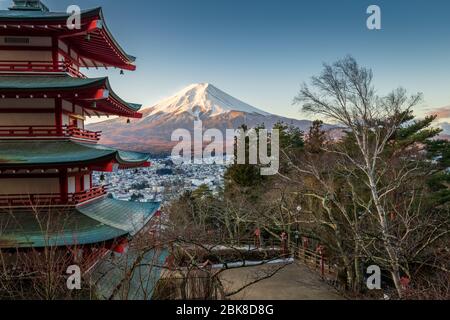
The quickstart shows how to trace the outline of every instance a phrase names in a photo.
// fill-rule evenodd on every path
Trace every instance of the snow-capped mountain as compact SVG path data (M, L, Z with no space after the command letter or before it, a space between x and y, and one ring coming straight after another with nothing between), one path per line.
M224 114L233 111L237 111L250 114L269 115L269 114L237 99L231 96L212 85L207 83L201 83L199 84L193 84L185 88L173 96L162 101L156 105L150 108L151 112L146 115L148 116L152 116L158 113L170 113L174 115L178 115L185 112L195 116L203 116L212 117Z
M131 150L151 152L156 153L169 152L176 143L171 141L171 135L175 129L186 129L193 133L194 120L202 120L204 130L215 128L225 133L225 129L238 128L243 124L252 127L262 124L267 128L271 128L276 123L280 121L300 128L307 131L312 123L306 120L297 120L274 115L261 110L237 99L208 83L190 85L173 96L163 100L155 105L142 110L143 115L141 119L133 120L127 125L127 119L113 119L94 124L88 125L87 129L95 131L102 131L103 133L100 143Z

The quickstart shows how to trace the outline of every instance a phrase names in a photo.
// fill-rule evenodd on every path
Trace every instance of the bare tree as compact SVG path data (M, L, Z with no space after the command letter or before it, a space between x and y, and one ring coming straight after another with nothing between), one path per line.
M14 209L4 209L2 213L3 217L0 227L0 236L11 228L18 233L25 232L26 226L20 224L15 214L28 215L28 229L30 222L38 228L33 228L35 233L40 233L44 241L39 247L11 242L2 248L0 246L0 298L21 300L36 299L48 300L89 298L91 294L91 287L83 287L81 291L77 290L69 290L67 286L67 268L75 263L83 270L87 270L96 255L83 253L83 247L75 244L68 246L56 246L54 240L64 235L66 225L70 219L70 209L64 208L53 208L46 206L39 207L35 206L18 214ZM12 236L8 232L5 236Z
M380 97L376 94L372 84L372 72L368 69L359 66L351 56L330 65L325 64L321 75L312 79L313 90L305 84L294 102L303 103L303 110L323 116L348 129L355 140L359 153L356 157L345 150L333 150L344 157L363 173L360 181L370 189L372 207L368 204L366 208L370 215L376 215L384 246L389 262L391 275L399 296L402 297L402 286L400 280L400 259L396 244L397 239L392 232L389 223L388 213L384 198L395 190L410 172L409 170L402 172L395 182L387 185L380 184L386 168L381 161L381 156L394 133L398 130L404 119L403 118L412 107L418 104L421 98L420 94L408 97L404 89L398 89L385 97Z

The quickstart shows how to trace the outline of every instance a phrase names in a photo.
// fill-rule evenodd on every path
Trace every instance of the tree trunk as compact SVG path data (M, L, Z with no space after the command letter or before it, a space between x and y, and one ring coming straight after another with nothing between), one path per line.
M393 280L395 287L400 298L402 298L402 288L400 280L400 271L398 255L396 251L392 245L390 239L389 229L387 224L386 213L380 201L376 184L373 175L369 174L369 179L370 187L374 204L377 210L379 220L382 233L382 237L385 248L389 258L389 262L391 269L392 280Z
M360 293L361 291L362 280L361 273L361 267L359 255L359 246L356 240L355 249L354 265L355 275L355 279L354 283L353 288L352 288L355 293Z

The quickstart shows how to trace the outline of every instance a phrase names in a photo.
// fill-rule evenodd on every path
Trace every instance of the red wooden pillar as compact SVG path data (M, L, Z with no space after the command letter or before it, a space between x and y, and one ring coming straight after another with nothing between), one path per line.
M58 69L58 63L59 57L58 52L59 46L59 42L57 37L53 36L52 39L52 53L53 71L57 71Z
M81 173L79 172L74 175L75 179L75 192L78 193L82 192L84 189L84 175Z
M59 173L59 177L60 191L61 200L63 203L67 203L68 201L68 176L67 169L60 169Z
M56 98L55 101L55 123L57 130L57 135L62 135L63 133L63 115L62 98Z

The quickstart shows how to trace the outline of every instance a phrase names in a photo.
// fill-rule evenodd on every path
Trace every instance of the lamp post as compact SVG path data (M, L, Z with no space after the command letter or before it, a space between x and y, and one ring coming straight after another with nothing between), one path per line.
M297 229L294 234L296 242L297 249L299 247L300 233L300 226L298 220L297 221ZM302 208L300 204L298 207L297 205L297 212L300 214L302 210Z
M296 244L297 250L299 246L300 232L301 231L297 230L294 232L295 242L296 240Z

